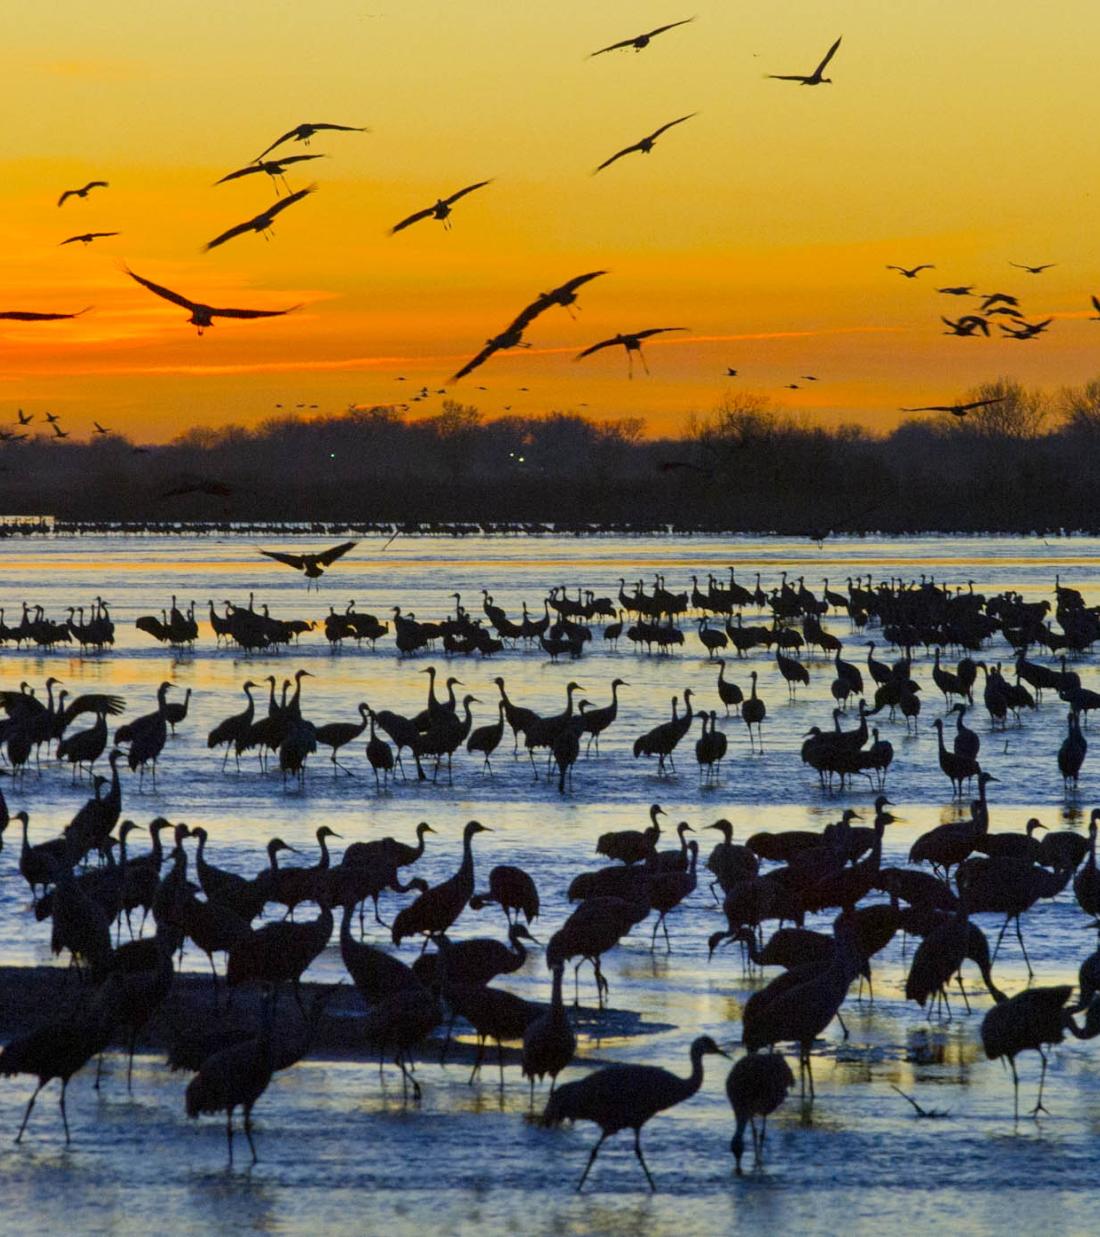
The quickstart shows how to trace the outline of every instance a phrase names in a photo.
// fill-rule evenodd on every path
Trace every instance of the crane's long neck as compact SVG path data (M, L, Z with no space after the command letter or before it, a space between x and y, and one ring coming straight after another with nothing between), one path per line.
M330 856L327 843L327 835L322 833L318 839L321 852L321 859L319 864L320 870L327 870L330 866Z

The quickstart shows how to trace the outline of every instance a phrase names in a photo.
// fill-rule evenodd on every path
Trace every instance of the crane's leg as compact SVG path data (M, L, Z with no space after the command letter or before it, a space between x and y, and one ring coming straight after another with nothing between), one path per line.
M66 1109L66 1093L68 1080L63 1078L61 1089L59 1103L65 1134L65 1140L67 1146L71 1141Z
M960 970L956 974L956 980L961 994L963 998L965 1007L968 1015L972 1012L967 995Z
M40 1082L34 1091L28 1102L18 1133L14 1141L16 1144L20 1143L36 1100L39 1093L45 1084Z
M137 1033L137 1028L132 1026L128 1047L127 1091L132 1094L132 1078L133 1062Z
M591 1152L585 1168L580 1180L576 1188L577 1193L581 1191L594 1162L598 1154L599 1150L607 1136L606 1132L601 1135Z
M500 1080L500 1092L503 1099L504 1085L504 1073L503 1050L502 1041L498 1039L497 1043L498 1047L498 1060Z
M1048 1063L1048 1059L1041 1047L1038 1050L1042 1062L1041 1075L1037 1102L1031 1113L1032 1116L1037 1116L1041 1112L1049 1114L1042 1102L1043 1092Z
M1021 927L1019 914L1015 917L1016 931L1027 967L1029 980L1033 977L1034 973L1025 945Z
M252 1164L258 1163L258 1158L252 1136L251 1105L247 1105L244 1110L245 1119L244 1124L245 1132L252 1155Z
M1014 1122L1018 1122L1019 1115L1018 1106L1018 1096L1019 1082L1014 1057L1010 1057L1009 1061L1013 1078L1014 1086Z
M838 1010L836 1017L842 1029L844 1041L849 1039L849 1031L841 1015Z
M638 352L638 357L647 376L648 376L650 372L649 370L644 353L639 347Z
M636 1156L644 1171L652 1192L656 1193L656 1186L644 1158L640 1144L640 1128L635 1129L634 1148Z

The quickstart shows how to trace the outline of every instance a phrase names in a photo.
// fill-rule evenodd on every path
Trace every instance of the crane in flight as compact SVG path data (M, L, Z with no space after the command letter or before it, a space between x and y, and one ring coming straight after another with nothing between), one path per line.
M203 246L203 252L208 252L217 247L238 236L251 232L262 234L266 237L273 227L275 217L290 206L316 191L317 185L313 185L291 194L287 197L278 199L274 204L258 215L225 231Z
M445 229L452 227L449 218L452 206L463 197L490 184L492 180L485 180L465 187L445 198L438 199L433 206L415 212L402 220L390 229L391 236L424 219L433 218L442 222Z
M957 404L899 408L903 412L912 413L929 411L946 413L959 418L964 418L970 411L1004 402L1006 397L998 397Z
M300 308L300 304L279 310L259 310L211 306L200 302L195 302L124 267L123 268L130 277L156 295L188 310L190 314L189 322L197 327L199 335L203 334L204 330L212 326L214 317L223 317L239 319L251 319L282 316Z
M1100 321L1100 298L1093 294L1090 298L1093 306L1097 312L1096 314L1090 316L1089 320Z
M888 264L885 269L896 271L906 278L911 279L915 278L923 269L935 269L934 264L923 263L911 268L906 268L902 266Z
M1009 265L1035 275L1041 274L1042 272L1055 266L1058 263L1049 263L1033 266L1018 263L1010 261Z
M59 247L79 242L86 246L97 239L112 237L121 234L113 231L111 232L90 232L72 236L59 243Z
M965 315L954 321L941 315L941 321L950 329L943 334L948 334L965 337L973 336L977 330L987 337L990 333L988 321L976 315Z
M321 122L306 122L298 125L285 133L268 146L253 162L259 164L265 156L287 141L294 140L308 146L312 137L319 131L368 132L368 128Z
M92 307L88 306L81 310L73 313L60 313L12 310L8 311L0 311L0 320L23 321L27 322L40 321L49 321L76 318L88 312Z
M523 332L540 314L556 304L564 308L572 315L579 289L588 282L607 273L604 269L574 277L548 292L542 293L522 310L503 332L487 340L483 348L451 377L450 382L456 382L489 359L496 351L514 348L531 346L523 340Z
M98 435L105 436L110 435L112 431L108 428L104 427L97 421L93 420L94 433Z
M673 331L686 331L690 328L677 326L678 327L650 328L630 333L620 333L610 338L601 341L581 351L573 360L578 361L608 347L624 346L628 361L628 378L633 378L633 355L637 354L645 372L649 373L642 347L642 341L657 334Z
M18 423L21 426L26 426L33 420L34 414L32 413L26 413L20 408L17 413Z
M1005 336L1015 339L1024 341L1033 339L1045 331L1053 321L1053 317L1033 323L1022 321L1013 327L998 323L999 328Z
M682 123L699 113L690 113L667 123L637 142L618 151L599 165L595 170L594 174L599 172L626 155L635 152L648 154L653 148L658 137L669 129Z
M318 580L324 573L324 569L342 557L357 545L357 541L353 540L344 542L323 551L298 554L274 551L260 550L261 554L273 560L303 572L306 578L308 591L311 582Z
M283 156L272 160L256 162L234 171L214 182L217 185L258 173L264 173L271 177L277 192L280 180L289 192L289 186L285 177L285 169L293 164L327 157L321 154L304 154Z
M58 207L62 206L68 198L73 197L86 198L91 190L98 187L109 187L109 183L102 180L94 180L87 183L82 188L71 189L64 191L60 196L57 202Z
M843 36L839 36L821 61L810 75L781 75L771 74L767 75L770 79L780 80L795 81L807 86L814 86L825 83L831 84L832 79L823 77L823 72L839 48Z
M51 428L56 439L64 439L69 437L70 435L68 431L63 431L58 424L55 422L51 424Z
M637 52L644 50L657 35L692 22L697 18L691 17L663 25L642 34L613 43L590 54L589 58L593 58L599 55L616 50L632 48Z

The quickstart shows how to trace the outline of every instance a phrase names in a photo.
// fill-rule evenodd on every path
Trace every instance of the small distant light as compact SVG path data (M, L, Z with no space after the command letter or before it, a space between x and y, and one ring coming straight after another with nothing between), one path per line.
M335 453L330 453L330 459L334 459L335 457Z
M525 456L521 456L517 458L519 458L519 462L525 462Z

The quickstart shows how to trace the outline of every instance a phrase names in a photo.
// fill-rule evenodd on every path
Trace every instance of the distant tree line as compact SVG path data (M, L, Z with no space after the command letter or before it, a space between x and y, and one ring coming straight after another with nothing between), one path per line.
M82 520L214 520L547 521L777 532L817 537L836 532L943 530L967 531L1098 530L1100 519L1096 498L1100 452L1100 380L1049 395L1003 379L969 391L961 401L998 400L961 418L935 413L916 414L888 435L876 435L852 425L829 429L776 409L758 395L729 396L710 414L691 416L679 437L648 438L641 418L599 421L572 413L487 419L474 407L448 399L438 415L413 420L388 407L352 408L340 415L273 419L254 427L194 428L166 446L142 448L117 435L85 444L31 440L0 446L0 506L6 514L49 514Z

